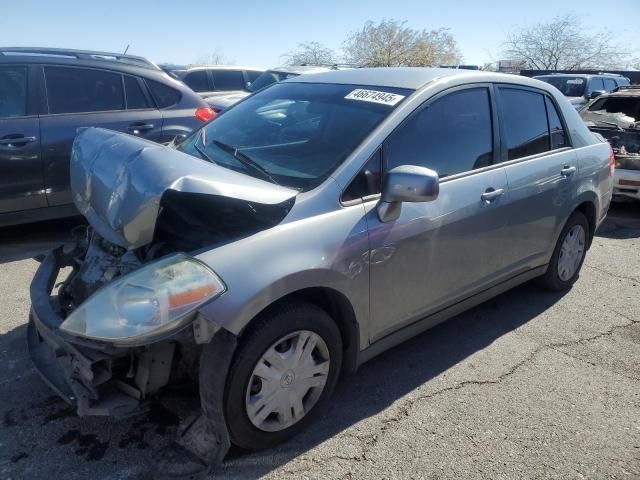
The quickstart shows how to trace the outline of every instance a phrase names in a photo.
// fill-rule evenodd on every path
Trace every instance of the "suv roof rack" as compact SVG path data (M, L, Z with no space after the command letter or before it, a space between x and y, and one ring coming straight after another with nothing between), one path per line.
M622 77L622 75L614 73L604 72L598 72L599 75L608 76Z
M131 55L108 52L92 51L71 49L55 48L25 47L0 47L0 56L19 55L45 56L74 58L86 60L95 60L124 63L128 64L156 70L160 69L155 63L143 57Z

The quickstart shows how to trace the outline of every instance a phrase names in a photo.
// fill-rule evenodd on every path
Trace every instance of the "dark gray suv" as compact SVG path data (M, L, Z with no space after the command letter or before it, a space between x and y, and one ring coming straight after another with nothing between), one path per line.
M69 160L73 140L79 127L98 126L127 133L166 144L178 135L187 135L213 117L213 112L202 99L180 82L170 77L153 63L141 57L109 53L54 49L0 47L0 226L65 216L75 214L69 183Z

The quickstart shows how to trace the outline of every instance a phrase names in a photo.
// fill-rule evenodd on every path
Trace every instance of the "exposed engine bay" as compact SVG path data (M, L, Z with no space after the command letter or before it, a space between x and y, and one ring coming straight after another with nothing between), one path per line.
M584 110L580 112L583 119L587 124L590 130L599 133L611 144L616 160L616 168L631 170L640 170L640 95L624 91L601 97L596 100Z

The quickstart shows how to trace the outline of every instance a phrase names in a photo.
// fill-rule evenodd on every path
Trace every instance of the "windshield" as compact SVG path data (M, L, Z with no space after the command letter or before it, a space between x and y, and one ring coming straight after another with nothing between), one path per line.
M584 95L586 83L586 79L581 77L551 76L541 76L536 78L552 85L558 89L564 95L568 97L579 97Z
M328 177L364 139L413 90L383 87L360 88L355 85L288 83L275 85L252 96L226 111L180 144L178 150L267 181L304 191L313 189Z
M596 122L602 126L609 124L613 127L630 128L638 128L640 125L640 96L608 96L610 97L599 98L592 103L585 112L581 113L583 120Z
M266 71L257 77L251 84L247 89L252 92L257 92L265 87L277 82L298 76L298 74L287 72L270 71Z

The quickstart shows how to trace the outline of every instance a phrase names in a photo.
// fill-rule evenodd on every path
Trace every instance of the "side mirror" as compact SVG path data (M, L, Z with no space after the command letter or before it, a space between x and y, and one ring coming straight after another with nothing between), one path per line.
M399 216L402 202L422 202L431 201L437 198L439 191L439 178L437 173L430 169L423 167L411 165L402 165L391 170L387 173L382 190L381 198L377 208L379 219L383 222L396 220Z
M590 93L588 98L591 100L592 99L594 99L607 92L603 90L595 90Z

